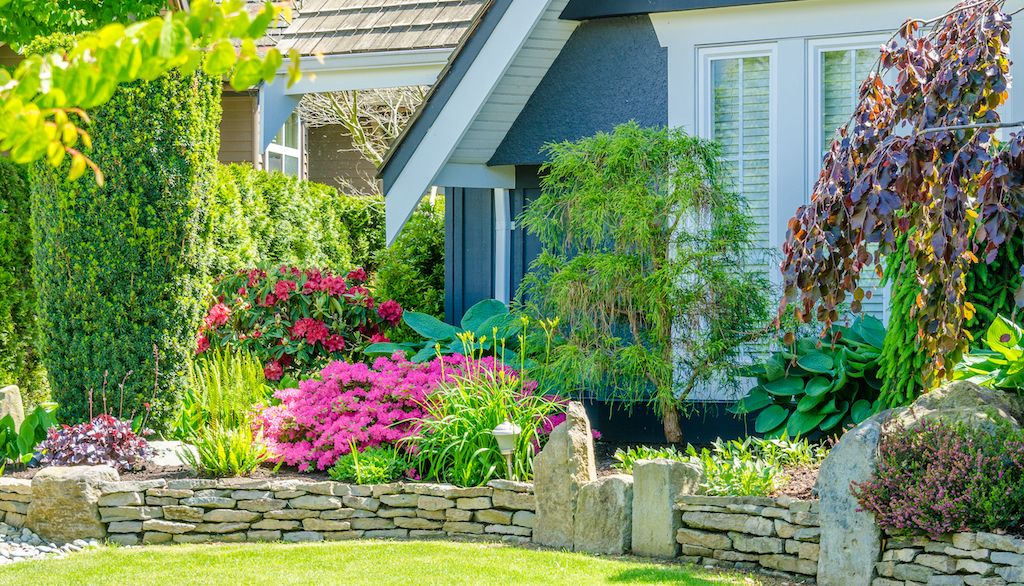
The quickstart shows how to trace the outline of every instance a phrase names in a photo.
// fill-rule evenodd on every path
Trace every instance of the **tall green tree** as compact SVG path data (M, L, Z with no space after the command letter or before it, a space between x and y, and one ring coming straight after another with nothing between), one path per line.
M542 195L521 215L521 225L540 239L543 250L527 275L520 295L546 317L557 316L565 343L555 347L547 375L563 390L578 393L607 389L612 399L651 400L663 417L666 440L681 443L680 405L693 389L706 384L725 384L736 369L743 345L763 335L769 312L769 285L763 273L746 262L754 249L752 219L745 213L743 199L723 186L716 145L673 129L645 129L631 122L589 138L547 146L550 162L542 168Z

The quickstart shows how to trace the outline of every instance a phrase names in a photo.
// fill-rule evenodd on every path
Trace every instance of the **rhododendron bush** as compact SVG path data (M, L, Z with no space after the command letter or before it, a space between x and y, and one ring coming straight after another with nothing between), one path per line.
M332 360L346 360L359 353L368 344L388 341L388 332L400 322L404 310L394 301L377 302L366 287L367 275L361 268L342 276L323 270L283 266L270 269L249 269L222 277L215 285L213 302L207 313L197 339L196 353L202 353L211 347L229 346L253 353L263 362L267 380L277 381L287 374L301 376L313 373Z

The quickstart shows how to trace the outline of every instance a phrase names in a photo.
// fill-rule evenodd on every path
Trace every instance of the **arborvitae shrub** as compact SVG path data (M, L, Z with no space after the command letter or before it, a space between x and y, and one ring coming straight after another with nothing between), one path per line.
M124 85L109 103L90 113L93 148L88 153L106 176L102 188L89 176L67 182L67 168L34 167L32 216L35 224L35 278L38 294L42 349L60 416L66 421L83 421L89 418L89 393L94 391L97 412L102 410L102 392L106 383L106 400L114 414L130 415L152 408L150 423L160 428L178 401L194 350L194 334L200 322L203 292L206 281L203 231L218 158L221 81L199 74L173 73L155 80ZM123 406L118 384L124 379Z

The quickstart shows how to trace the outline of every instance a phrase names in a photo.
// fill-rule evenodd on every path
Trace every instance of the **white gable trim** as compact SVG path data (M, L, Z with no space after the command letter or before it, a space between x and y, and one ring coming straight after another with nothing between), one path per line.
M420 142L386 194L386 236L388 244L392 243L403 225L411 215L423 195L432 184L484 104L547 9L551 0L515 0L504 13L458 85Z

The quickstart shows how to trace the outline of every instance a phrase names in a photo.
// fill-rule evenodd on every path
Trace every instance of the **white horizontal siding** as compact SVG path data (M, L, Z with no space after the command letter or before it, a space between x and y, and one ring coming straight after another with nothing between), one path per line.
M448 162L479 164L489 160L575 28L577 23L558 19L568 0L553 0L488 99L476 116Z

